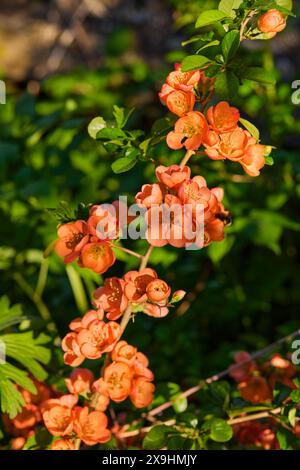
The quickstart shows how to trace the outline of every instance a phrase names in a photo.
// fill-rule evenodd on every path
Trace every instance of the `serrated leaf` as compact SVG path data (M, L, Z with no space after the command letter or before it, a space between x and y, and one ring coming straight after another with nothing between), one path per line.
M196 22L196 28L198 28L209 25L214 23L225 19L228 18L228 14L222 11L214 9L210 10L207 10L202 12L199 16Z
M260 137L260 133L256 126L247 120L243 118L240 118L240 121L241 123L256 140L259 141Z
M204 66L212 62L211 59L208 58L202 55L191 55L184 58L181 64L181 70L184 72L190 71L197 70L201 69Z

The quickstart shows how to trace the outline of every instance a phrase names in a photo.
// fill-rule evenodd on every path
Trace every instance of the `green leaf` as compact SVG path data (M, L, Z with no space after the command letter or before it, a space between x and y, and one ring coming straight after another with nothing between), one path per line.
M143 448L147 450L158 450L165 446L167 442L167 438L169 433L172 428L168 426L164 425L159 425L152 428L145 437L143 441Z
M126 138L126 134L120 129L111 127L112 128L105 127L98 131L96 135L96 139L105 140L112 140L121 138L122 139Z
M215 441L218 442L225 442L229 441L232 437L233 435L233 431L231 426L224 420L218 418L214 418L211 422L210 438Z
M265 159L265 164L269 166L273 166L274 165L274 161L273 157L272 157L268 155L264 157Z
M114 105L113 110L113 114L115 118L116 122L118 128L122 129L126 124L129 118L133 112L134 110L134 108L130 109L131 110L126 110L123 108L121 108L116 105Z
M299 404L300 402L300 390L294 390L290 395L291 400L296 403Z
M2 330L8 327L22 322L22 321L26 319L26 316L22 315L22 313L21 306L17 304L13 306L10 306L9 298L7 296L3 296L0 300L0 330Z
M188 404L187 398L185 397L180 393L172 397L172 404L173 408L176 413L180 413L184 412L187 408Z
M89 123L88 128L88 132L90 136L94 139L96 139L97 133L101 130L106 127L106 123L104 119L101 117L96 117Z
M191 55L184 58L181 65L181 70L184 72L196 70L200 69L205 65L212 62L211 59L201 55Z
M288 419L292 427L295 427L296 421L297 408L295 407L294 407L290 409L288 415Z
M260 137L260 133L256 126L247 120L243 118L238 119L241 123L250 134L258 141L259 141Z
M292 0L275 0L278 6L282 7L290 11L293 9L293 4Z
M112 163L111 167L114 173L118 174L121 173L126 172L133 168L138 160L127 157L122 157Z
M243 79L247 79L250 80L269 85L273 85L276 84L276 80L272 72L267 72L264 68L256 67L249 67L245 69L244 69L239 76Z
M207 10L201 13L198 18L196 22L196 28L198 28L209 25L214 23L225 19L229 17L228 14L222 11L213 9L215 10Z
M224 99L229 100L233 99L236 95L238 91L239 85L239 81L235 74L228 70L224 72L219 74L218 73L215 84L215 88L216 92L219 97Z
M230 16L234 17L236 15L235 14L234 10L239 8L243 1L244 0L221 0L219 4L218 9L227 14Z
M226 33L226 34L222 40L221 46L225 62L228 62L236 53L239 47L240 43L240 35L239 31L235 30L233 30Z

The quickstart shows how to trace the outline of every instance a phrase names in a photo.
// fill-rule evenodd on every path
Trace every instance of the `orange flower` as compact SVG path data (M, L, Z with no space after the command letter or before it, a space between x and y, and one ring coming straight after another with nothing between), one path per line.
M76 407L74 411L74 429L80 439L86 444L90 446L96 445L98 443L104 443L108 441L111 437L111 432L107 428L108 421L106 416L103 412L99 411L95 411L89 412L88 407Z
M73 430L73 421L72 408L76 405L77 401L77 397L73 395L65 395L57 399L50 399L43 403L42 410L42 415L45 425L51 434L55 436L66 436L71 434Z
M141 352L137 352L134 363L133 367L134 377L141 377L149 381L151 381L154 379L154 375L152 371L148 368L149 364L148 358L142 353Z
M196 99L194 94L192 91L188 91L176 90L166 84L162 88L161 92L158 94L161 100L168 108L172 113L178 116L183 116L189 112L193 110L195 103Z
M67 364L73 367L77 367L78 366L83 362L85 358L83 354L81 353L79 345L77 339L77 334L73 332L70 332L63 338L62 343L62 348L65 353L64 356L64 360L65 364Z
M181 90L187 92L192 91L199 81L201 77L201 71L187 72L181 72L180 66L176 66L176 70L171 72L167 77L166 82L172 88L177 90Z
M182 183L190 178L191 171L189 167L185 166L184 168L179 168L181 167L177 165L173 165L166 167L161 165L156 168L156 175L157 179L167 187L171 189L176 189Z
M113 251L109 243L110 242L102 241L104 242L89 243L84 246L81 252L80 261L80 266L91 269L97 274L101 274L105 272L114 264L116 259Z
M88 226L85 221L79 220L75 222L70 222L59 226L58 231L58 236L59 238L55 246L55 250L58 256L64 257L64 262L69 263L76 259L79 256L82 249L88 242L89 238Z
M141 271L131 271L125 274L124 278L125 282L125 293L127 298L131 301L135 303L139 303L143 302L147 300L147 294L146 290L149 283L153 280L157 278L157 274L152 268L146 268Z
M156 318L162 318L168 315L169 311L168 307L164 306L166 305L161 305L149 303L146 303L144 306L143 312L149 316Z
M77 337L77 341L81 352L86 358L91 359L97 359L101 357L103 353L111 351L121 332L120 326L118 323L110 321L111 322L105 323L100 320L94 320L88 327L80 330Z
M40 420L40 416L39 409L36 405L30 404L26 404L28 405L25 405L20 413L18 413L12 421L13 426L18 429L22 429L31 428L35 426Z
M208 130L208 126L205 118L203 114L196 111L192 111L183 117L179 118L175 124L175 128L174 131L169 132L167 136L167 143L170 148L175 150L180 149L184 147L188 150L197 150L202 144L206 134Z
M75 394L84 394L90 391L91 384L94 378L93 374L90 370L82 368L78 368L71 372L70 378L65 379L65 382L70 393Z
M285 29L286 25L286 21L281 12L275 9L271 9L261 16L258 21L258 28L261 32L266 33L272 33L272 38L276 33L280 32Z
M130 392L131 388L132 378L133 373L131 368L126 364L122 362L114 362L105 368L104 372L104 376L95 382L94 383L94 388L100 393L108 397L112 400L116 402L120 402L125 400L128 396Z
M109 397L106 396L98 392L97 391L97 395L95 396L90 404L90 406L94 408L95 410L105 412L109 404L110 400Z
M133 404L138 408L143 408L149 406L153 400L153 396L155 388L154 384L146 380L142 377L138 377L133 380L132 387L130 393L130 398Z
M118 232L118 222L116 214L116 208L112 205L102 204L104 205L94 205L90 210L90 216L87 222L88 228L90 233L95 237L101 240L113 239L117 238Z
M240 383L238 387L240 392L243 399L252 403L261 403L268 402L272 400L272 393L270 388L265 378L258 376L253 376L247 380Z
M208 110L206 114L207 119L210 126L213 131L217 133L224 133L232 131L236 128L239 120L240 116L239 110L235 108L230 106L227 102L222 101L215 106L211 106Z
M233 131L218 135L216 132L209 132L206 137L205 144L205 152L212 160L227 159L234 161L238 161L242 166L245 172L251 176L258 176L265 163L264 155L265 153L265 146L258 144L257 143L255 138L251 136L249 132L238 127Z
M75 444L74 444L72 440L68 439L57 439L57 440L53 442L51 446L51 450L76 450Z
M94 295L95 303L97 307L102 307L106 313L107 311L107 318L111 320L115 320L119 318L124 312L128 305L128 301L124 293L125 281L116 277L112 277L105 280L104 285L95 290Z
M136 358L137 350L136 348L128 344L126 341L122 340L117 343L111 355L113 361L119 362L123 362L131 367L134 363Z
M170 296L171 290L170 286L164 281L159 279L155 279L149 283L146 289L147 294L148 298L151 302L158 303L164 301Z
M140 192L135 196L135 200L138 205L144 207L148 208L155 204L161 204L163 200L163 194L161 188L159 184L155 183L156 184L149 184L143 185Z

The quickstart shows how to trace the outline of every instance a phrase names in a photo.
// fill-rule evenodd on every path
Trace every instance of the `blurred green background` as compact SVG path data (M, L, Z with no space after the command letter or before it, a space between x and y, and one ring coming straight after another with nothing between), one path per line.
M0 104L0 232L1 236L0 255L1 295L6 294L12 302L22 304L36 334L45 330L49 315L62 336L67 332L69 321L86 308L92 292L102 281L100 277L74 264L67 270L55 253L43 261L43 251L56 238L56 221L45 209L56 207L61 199L75 207L79 202L98 203L114 200L119 194L134 195L145 181L153 180L155 164L141 161L132 171L119 176L114 174L110 167L112 160L87 134L87 123L98 114L111 120L113 104L135 109L128 127L149 130L155 120L166 115L166 110L159 102L157 93L166 75L185 54L180 42L193 34L193 24L201 9L215 6L217 2L196 0L52 1L21 1L1 3L0 22L0 76L7 86L7 104ZM233 224L227 230L226 240L198 252L188 252L169 247L154 251L151 262L160 275L175 288L188 290L187 300L161 321L141 315L127 330L126 338L149 356L157 381L171 380L186 386L196 378L207 376L226 367L232 360L232 352L237 349L256 350L299 327L300 294L299 283L300 179L299 175L300 109L291 100L293 80L300 79L298 21L291 18L287 30L271 42L244 44L243 53L254 64L277 70L278 84L267 88L248 82L240 90L234 104L260 128L263 142L274 146L274 166L266 166L259 178L246 177L234 164L213 161L200 157L192 162L193 173L205 176L210 186L221 185L225 191L225 205L232 212ZM157 147L156 163L170 164L179 161L182 153L170 151L163 143ZM135 261L126 257L111 268L107 275L120 275L136 266ZM64 375L60 350L53 346L54 358L48 369L57 375ZM138 247L144 251L144 242L138 242Z

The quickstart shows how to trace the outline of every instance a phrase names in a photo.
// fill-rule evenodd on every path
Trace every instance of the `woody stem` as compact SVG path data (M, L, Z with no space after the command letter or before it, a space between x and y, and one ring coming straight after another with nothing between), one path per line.
M138 253L134 251L118 245L111 243L112 247L113 247L122 251L126 253L136 257L140 259L141 259L144 257Z

